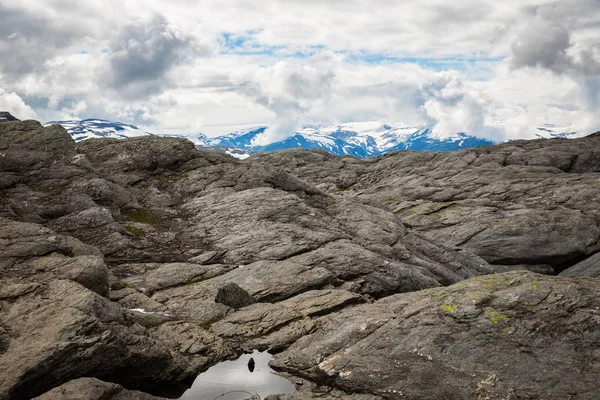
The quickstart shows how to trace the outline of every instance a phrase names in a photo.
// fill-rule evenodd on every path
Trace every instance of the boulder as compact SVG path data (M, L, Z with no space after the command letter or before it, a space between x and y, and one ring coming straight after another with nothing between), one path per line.
M81 377L92 376L122 384L128 387L154 387L158 385L176 382L193 377L197 371L186 359L170 351L162 344L148 337L140 326L129 323L121 307L76 283L68 280L54 280L46 285L19 291L20 296L0 301L0 318L3 327L9 330L10 336L3 339L3 350L0 355L0 399L27 399L41 394L67 381Z
M319 329L299 339L285 351L275 356L272 367L351 394L368 394L385 398L411 399L432 398L455 399L478 398L495 399L518 398L562 399L569 398L593 399L600 396L600 385L596 378L600 372L600 286L595 279L587 280L550 277L522 271L511 272L474 278L450 286L390 296L373 303L345 309L340 312L328 315Z
M83 399L90 400L166 400L162 397L156 397L143 392L126 390L121 386L117 384L105 382L94 378L82 378L70 381L43 394L33 400L79 400Z
M248 306L256 302L254 298L243 289L234 283L229 283L219 288L217 294L215 298L215 302L220 303L232 308L237 309Z
M600 253L597 253L565 270L559 274L560 276L571 277L589 277L600 278Z

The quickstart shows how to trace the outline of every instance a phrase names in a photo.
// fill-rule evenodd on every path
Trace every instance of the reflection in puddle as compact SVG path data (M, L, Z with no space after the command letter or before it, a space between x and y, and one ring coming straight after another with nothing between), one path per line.
M197 377L191 388L184 393L181 399L186 400L235 400L247 399L254 395L259 395L263 400L267 395L294 392L295 388L291 382L275 374L267 364L273 358L269 353L254 351L254 353L242 355L239 359L232 361L224 361L212 367ZM254 360L252 364L249 359Z

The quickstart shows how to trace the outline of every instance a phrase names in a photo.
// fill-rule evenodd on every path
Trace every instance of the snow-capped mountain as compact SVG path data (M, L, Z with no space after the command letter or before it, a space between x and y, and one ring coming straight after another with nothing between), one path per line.
M394 127L378 122L362 122L360 123L349 123L328 127L306 128L302 129L286 139L265 145L257 144L257 138L268 128L264 126L231 133L223 136L210 138L203 135L197 136L197 140L206 146L227 146L255 152L265 152L293 148L321 149L335 155L349 155L357 157L368 157L380 155L393 151L400 150L431 151L448 151L463 148L494 145L491 141L470 136L464 133L459 133L447 138L441 138L434 136L429 128L409 127Z
M380 155L397 150L434 151L447 151L464 148L494 145L491 141L461 133L445 138L436 137L429 128L413 127L395 127L379 122L361 122L359 123L348 123L326 127L305 127L288 138L265 145L258 144L259 138L268 128L263 126L236 131L222 136L210 137L203 135L160 134L157 136L179 137L188 139L195 143L198 148L224 152L240 159L246 158L252 153L294 148L321 149L335 155L349 155L362 158ZM123 138L147 135L154 135L131 125L97 119L87 119L85 120L55 121L46 124L59 124L66 128L76 141L92 138L104 137Z
M114 122L98 119L86 119L84 120L51 121L44 124L45 126L58 124L63 126L73 138L75 141L79 141L92 138L102 138L106 137L122 139L132 137L151 135L151 133L141 130L135 126L118 122Z
M545 124L537 127L536 137L545 139L558 138L574 138L584 136L584 135L579 133L570 126L558 126L551 124Z

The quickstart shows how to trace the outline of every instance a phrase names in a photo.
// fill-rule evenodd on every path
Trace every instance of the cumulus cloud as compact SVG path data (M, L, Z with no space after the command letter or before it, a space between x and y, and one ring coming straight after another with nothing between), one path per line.
M234 126L270 125L261 142L281 139L306 124L329 124L375 119L397 125L433 127L437 135L451 135L459 131L495 139L533 136L537 124L552 123L588 131L599 118L600 9L597 0L467 0L450 4L444 0L366 2L362 0L293 2L288 0L265 0L259 3L237 0L210 1L178 0L165 7L164 0L146 0L142 9L135 0L78 1L65 8L63 0L32 0L0 3L0 87L16 96L42 119L98 117L139 124L149 131L225 133Z
M450 136L458 132L467 132L473 135L499 141L505 139L503 131L490 124L489 110L491 101L483 94L474 89L465 87L464 82L454 74L443 73L435 80L425 86L424 91L430 98L425 101L422 108L430 119L433 126L431 131L436 135L441 137Z
M518 37L511 46L513 66L517 68L528 67L539 67L547 69L559 74L565 73L588 76L600 74L600 40L583 47L572 39L572 32L582 19L587 19L595 14L600 19L600 13L597 1L580 0L576 2L569 1L537 7L535 17L520 33Z
M43 74L45 70L45 63L73 43L83 39L92 32L87 24L69 24L41 9L33 12L20 8L18 4L9 4L3 1L0 5L0 60L0 71L6 79L15 80L32 73Z
M0 87L0 110L9 112L16 117L20 119L36 119L37 115L35 111L24 102L17 94L13 92L9 92Z
M273 123L263 134L256 138L256 145L266 144L292 136L302 125L313 109L327 103L331 95L331 87L336 75L334 70L328 64L328 58L320 55L309 60L307 64L284 61L279 62L272 66L255 71L251 76L245 77L244 85L240 85L243 94L270 110L275 116Z
M190 36L184 34L168 22L163 15L157 14L148 20L140 20L129 22L111 42L108 58L110 68L107 77L108 84L113 88L134 97L140 97L158 93L165 88L169 81L167 74L176 66L200 56L206 55L211 51L208 46L199 44Z

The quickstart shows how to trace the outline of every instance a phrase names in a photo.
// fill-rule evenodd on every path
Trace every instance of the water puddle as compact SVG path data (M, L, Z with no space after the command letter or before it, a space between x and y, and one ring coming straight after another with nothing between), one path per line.
M222 362L212 367L197 377L191 388L186 391L180 399L185 400L236 400L249 399L253 395L258 395L262 399L271 394L290 393L296 390L291 382L276 374L267 364L274 357L266 352L259 352L255 350L252 354L245 354L236 360ZM251 357L254 361L254 371L250 371L249 361Z

